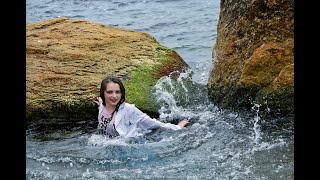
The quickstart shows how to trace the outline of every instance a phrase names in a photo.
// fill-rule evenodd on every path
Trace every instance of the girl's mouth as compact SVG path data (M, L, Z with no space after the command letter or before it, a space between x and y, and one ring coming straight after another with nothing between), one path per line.
M116 99L111 99L112 102L116 102L118 100Z

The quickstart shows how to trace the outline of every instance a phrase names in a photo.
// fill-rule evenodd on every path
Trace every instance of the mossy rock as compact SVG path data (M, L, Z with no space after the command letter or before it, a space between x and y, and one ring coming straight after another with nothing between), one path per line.
M54 18L32 24L27 24L26 29L26 116L27 120L41 121L50 121L48 120L61 121L88 120L97 117L97 108L94 101L99 94L100 83L107 76L113 75L122 79L126 89L126 96L127 102L132 103L145 112L153 116L158 114L158 106L152 94L152 88L160 77L170 74L173 71L181 71L189 67L175 51L160 44L150 34L121 28L115 28L92 22L79 19L59 18Z

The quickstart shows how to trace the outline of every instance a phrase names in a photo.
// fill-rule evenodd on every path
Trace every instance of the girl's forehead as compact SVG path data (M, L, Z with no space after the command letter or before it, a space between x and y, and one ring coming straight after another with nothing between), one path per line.
M120 87L118 83L110 82L106 84L106 89L115 89L120 90Z

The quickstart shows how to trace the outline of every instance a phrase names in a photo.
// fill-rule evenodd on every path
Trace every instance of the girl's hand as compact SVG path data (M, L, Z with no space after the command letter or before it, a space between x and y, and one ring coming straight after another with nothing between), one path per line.
M186 119L182 119L184 120L180 121L178 125L182 128L183 128L190 122Z
M98 97L96 101L94 101L99 107L102 102L102 98L100 97Z

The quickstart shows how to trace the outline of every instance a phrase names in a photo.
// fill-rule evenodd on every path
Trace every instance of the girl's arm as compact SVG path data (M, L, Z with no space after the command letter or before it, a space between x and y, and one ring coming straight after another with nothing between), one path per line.
M183 120L177 125L170 123L164 123L153 118L151 118L146 114L139 110L138 108L134 107L135 110L134 115L138 120L138 127L142 128L143 130L147 130L161 128L175 130L181 129L186 126L189 122L189 121L185 119Z
M155 119L150 118L150 117L147 116L143 118L143 119L139 121L138 126L142 128L143 129L155 129L160 128L176 130L184 128L189 122L188 120L184 119L181 121L180 121L178 125L173 124L169 123L164 123Z

